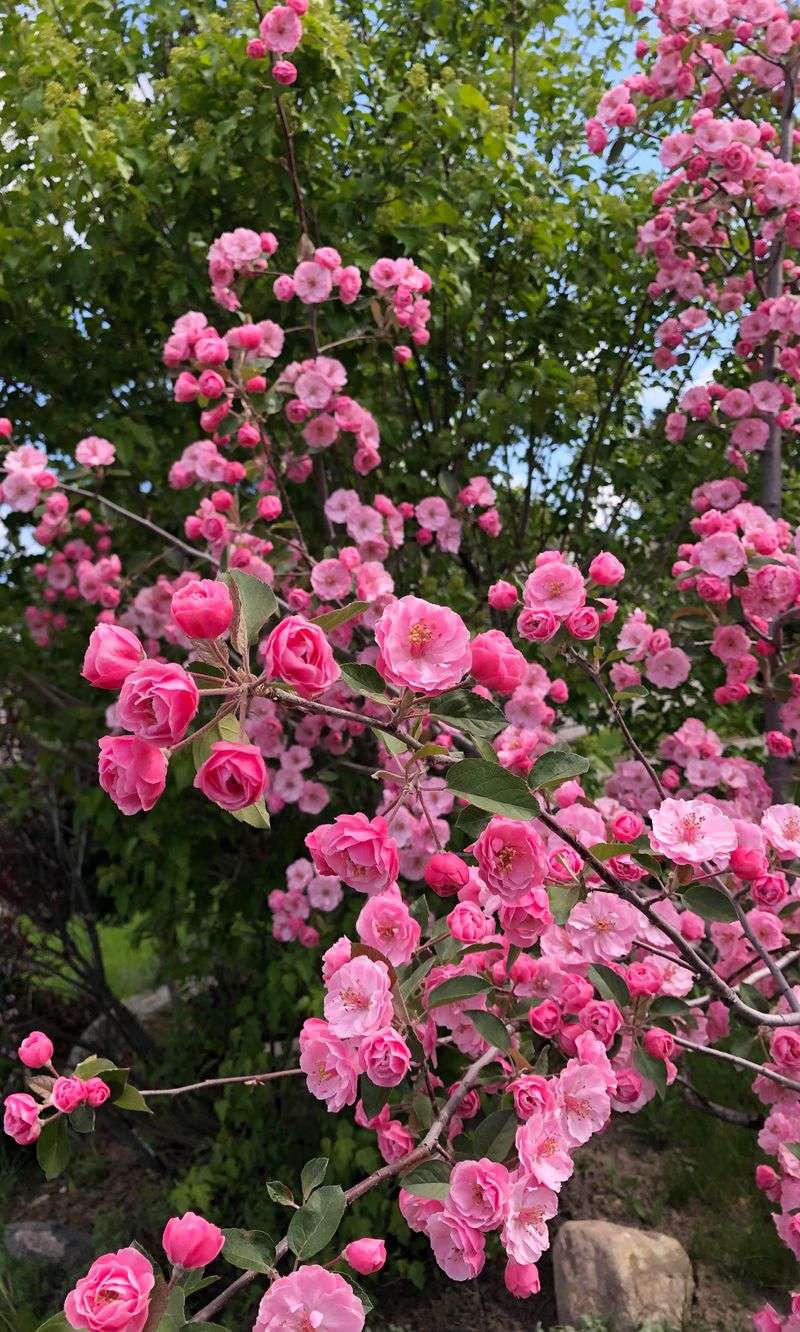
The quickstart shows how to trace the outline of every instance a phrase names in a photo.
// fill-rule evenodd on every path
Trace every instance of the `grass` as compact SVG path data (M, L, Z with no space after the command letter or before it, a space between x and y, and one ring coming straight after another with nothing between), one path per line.
M100 924L98 928L101 950L110 987L117 997L123 1000L138 992L152 988L158 974L158 955L153 941L141 935L142 917L136 916L124 924ZM52 977L42 982L49 989L64 993L69 987L59 977ZM28 923L28 934L32 953L35 958L37 930ZM81 947L86 956L90 956L89 940L84 938ZM53 946L58 947L57 937L46 940ZM78 925L76 938L81 938L81 931Z

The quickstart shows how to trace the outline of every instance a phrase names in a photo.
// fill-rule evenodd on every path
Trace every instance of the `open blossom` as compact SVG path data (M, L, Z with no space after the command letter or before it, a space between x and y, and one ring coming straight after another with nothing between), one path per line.
M475 1161L461 1161L454 1167L450 1177L450 1189L445 1208L446 1212L456 1216L472 1228L486 1232L499 1228L506 1214L511 1188L511 1183L508 1170L501 1164L483 1158Z
M482 876L488 887L506 902L512 904L520 900L532 889L542 886L548 870L548 861L543 839L530 824L494 815L473 848Z
M461 617L447 607L437 605L413 596L406 596L388 604L375 627L375 638L379 648L379 655L376 665L383 677L392 684L430 695L438 694L457 685L470 669L471 661L469 632Z
M638 910L613 893L594 891L588 894L586 899L573 908L567 921L565 929L570 942L585 962L610 962L628 953L644 919Z
M788 859L800 856L800 807L792 804L770 805L763 815L761 825L765 838L781 858Z
M665 855L677 865L698 865L706 861L725 866L737 843L737 834L732 821L712 804L704 800L678 800L667 797L651 815L652 830L650 839L653 850Z
M327 1022L316 1018L306 1020L301 1030L299 1038L300 1054L299 1064L306 1076L309 1092L318 1099L326 1102L330 1113L337 1113L347 1106L356 1102L358 1084L358 1071L352 1052L345 1042L334 1034Z
M611 1107L606 1081L602 1070L593 1064L582 1063L572 1058L558 1077L558 1106L556 1112L566 1133L574 1144L582 1144L603 1127L608 1119Z
M547 1222L556 1214L558 1207L558 1195L552 1190L540 1184L530 1176L521 1173L516 1179L510 1196L508 1213L501 1235L503 1247L511 1259L522 1264L535 1264L549 1246L550 1240Z
M385 964L373 961L365 956L357 956L340 966L328 983L324 1004L325 1017L334 1035L344 1038L365 1036L391 1023L392 1007L388 970Z
M556 1115L539 1109L517 1130L516 1145L521 1167L541 1185L558 1192L563 1184L573 1174L574 1164L569 1150L570 1141L563 1131Z
M260 1301L253 1332L316 1332L361 1332L365 1322L364 1306L344 1278L316 1264L309 1264L273 1281Z
M76 461L84 466L109 466L114 462L116 454L115 446L109 441L103 438L95 436L88 436L80 441L76 447L75 454Z
M85 1276L79 1279L74 1289L67 1296L64 1306L64 1313L70 1327L88 1332L142 1332L149 1316L151 1293L155 1284L155 1276L151 1263L138 1249L123 1248L113 1253L108 1253L96 1259Z
M564 619L583 605L585 601L585 586L583 576L575 566L558 559L541 564L528 576L523 591L523 600L528 609L539 612L550 611L557 619Z
M4 1114L3 1129L18 1145L27 1146L37 1141L41 1131L41 1125L38 1118L40 1106L34 1098L26 1093L12 1093L4 1099Z
M311 853L317 872L322 875L335 876L354 888L371 895L381 893L396 881L399 871L398 845L389 833L387 822L380 816L371 820L361 812L351 815L338 815L333 824L319 825L305 837L305 844Z
M438 1265L451 1280L460 1281L473 1279L482 1271L485 1261L485 1236L482 1232L470 1226L453 1213L443 1211L436 1213L429 1218L426 1230Z
M408 963L420 940L420 926L412 916L397 886L392 886L383 892L370 897L358 916L356 927L361 941L383 953L394 966L400 966Z

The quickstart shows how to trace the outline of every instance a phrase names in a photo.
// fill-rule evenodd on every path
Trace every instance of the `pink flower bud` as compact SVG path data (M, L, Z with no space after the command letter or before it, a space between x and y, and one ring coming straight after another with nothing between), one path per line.
M217 1226L189 1210L181 1218L173 1217L166 1224L162 1238L162 1245L171 1265L190 1270L201 1268L212 1262L220 1253L226 1241L222 1232Z
M27 1093L14 1093L5 1098L3 1129L18 1145L27 1146L35 1142L40 1135L41 1127L38 1117L40 1107L36 1100Z
M259 60L266 58L268 49L265 42L260 38L252 38L247 42L246 51L247 56L252 59Z
M121 625L101 623L92 631L84 659L81 674L94 687L106 689L119 689L127 676L145 657L144 648L136 635Z
M518 600L518 593L516 587L508 581L500 580L489 587L487 600L492 609L505 610L511 609Z
M257 503L257 511L260 517L266 521L272 521L278 518L282 512L282 505L279 497L275 495L268 495L260 498Z
M46 1065L51 1061L54 1051L53 1043L45 1033L37 1030L30 1033L21 1043L17 1051L18 1057L25 1066L32 1069L40 1068Z
M284 86L289 86L295 83L297 76L297 68L291 61L284 59L275 62L271 71L273 79L280 84Z
M459 856L450 852L439 852L430 857L424 871L424 878L427 885L439 896L444 898L453 896L469 882L469 868Z
M618 584L625 577L625 569L621 562L610 552L600 552L592 561L589 566L589 576L599 585L609 587Z
M538 1269L535 1264L521 1264L508 1258L504 1273L504 1282L509 1293L520 1299L524 1299L539 1293L541 1287Z
M193 786L222 808L231 811L243 809L262 798L267 788L268 776L261 753L254 745L223 741L219 741L212 745L211 754L196 773Z
M91 1107L96 1108L104 1104L109 1098L111 1094L109 1087L100 1077L94 1077L85 1081L84 1085L85 1091L85 1099Z
M76 1077L57 1077L51 1091L51 1100L54 1107L61 1112L68 1114L75 1110L86 1098L86 1083Z
M767 856L761 851L755 848L747 847L739 847L732 852L730 858L730 868L737 876L746 881L752 881L760 878L768 872L769 864Z
M675 1046L674 1039L670 1032L658 1027L648 1028L644 1035L643 1044L646 1053L655 1059L668 1060L674 1052Z
M382 1268L386 1261L386 1249L384 1241L379 1239L363 1238L350 1243L344 1248L343 1255L344 1259L353 1270L363 1276L374 1274Z
M193 579L177 590L173 595L171 603L171 613L178 627L190 638L211 639L219 637L228 631L233 617L233 605L227 585L219 580Z

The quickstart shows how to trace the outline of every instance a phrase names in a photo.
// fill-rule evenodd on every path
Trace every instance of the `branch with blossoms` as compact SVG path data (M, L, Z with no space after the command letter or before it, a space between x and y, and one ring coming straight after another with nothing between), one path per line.
M19 1050L30 1088L6 1098L5 1132L36 1151L49 1178L67 1166L74 1135L92 1132L97 1114L168 1107L174 1097L303 1076L309 1095L374 1135L384 1166L347 1191L326 1182L328 1163L313 1157L303 1169L299 1191L275 1189L292 1216L280 1244L187 1214L166 1227L167 1276L134 1246L100 1258L66 1298L61 1326L106 1332L108 1304L121 1301L117 1332L154 1332L210 1319L258 1276L267 1278L254 1332L296 1321L360 1332L369 1302L352 1277L379 1271L386 1253L380 1238L339 1249L335 1236L348 1203L399 1177L399 1210L452 1280L478 1277L493 1247L504 1255L506 1286L521 1298L539 1291L538 1265L580 1149L613 1121L690 1082L679 1061L704 1057L740 1070L765 1110L757 1141L776 1166L760 1164L755 1181L775 1205L776 1234L800 1258L800 986L798 980L800 809L790 795L800 717L800 669L791 625L800 600L797 534L780 515L783 433L799 431L800 171L791 161L800 24L770 0L656 0L657 29L635 45L644 69L605 94L587 132L599 152L614 127L632 135L656 104L687 118L660 146L666 170L637 243L658 265L647 299L678 304L658 327L655 366L669 375L698 334L724 347L734 326L736 366L728 379L688 386L664 422L668 444L718 447L736 474L705 481L692 494L691 540L679 545L673 588L702 602L703 637L674 635L636 606L620 610L626 569L615 553L600 550L585 570L561 551L521 552L507 579L492 582L468 541L500 535L504 502L491 477L462 475L455 459L445 492L396 502L367 481L380 466L380 423L347 389L366 357L389 355L410 393L435 313L432 278L409 257L377 257L366 279L334 245L317 245L283 91L275 95L300 230L291 260L273 232L236 228L212 241L208 266L217 323L196 310L178 317L163 352L176 400L199 412L201 434L169 467L170 487L201 492L180 537L102 493L116 461L113 443L91 435L74 450L79 472L57 477L40 447L6 448L2 500L33 519L46 556L33 567L40 594L25 618L36 643L52 646L76 601L98 608L81 671L88 684L116 695L99 755L99 784L125 816L147 814L164 795L170 772L190 764L198 796L263 834L288 808L311 819L301 856L268 895L274 939L288 947L321 945L322 1008L300 1031L298 1067L214 1077L141 1093L102 1056L59 1075L48 1036L34 1032ZM719 709L754 704L764 725L760 761L745 758L699 716L689 716L652 751L639 737L638 714L717 666L726 674L711 696ZM556 709L570 705L569 681L551 670L591 681L626 750L604 782L588 757L558 744ZM187 558L183 572L136 588L113 549L113 521L134 522ZM306 0L269 10L247 50L253 60L273 56L272 80L291 86ZM415 571L442 573L461 555L482 598L467 615L416 595ZM243 1273L193 1316L185 1314L203 1268L221 1256ZM372 777L361 808L320 820L343 769ZM317 477L323 552L295 514L293 491ZM798 1295L785 1317L769 1307L756 1317L757 1332L797 1332ZM338 909L346 894L360 894L354 937L340 933ZM761 454L762 503L743 498ZM358 346L352 364L329 353ZM738 1106L710 1106L739 1122Z

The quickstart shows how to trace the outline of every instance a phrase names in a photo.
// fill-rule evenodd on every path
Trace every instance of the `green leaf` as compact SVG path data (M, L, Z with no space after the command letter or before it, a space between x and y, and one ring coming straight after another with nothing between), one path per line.
M455 821L455 826L461 830L472 841L477 841L490 820L491 815L477 810L471 806L467 806L459 811Z
M430 707L431 715L460 730L464 730L473 735L491 739L508 724L500 707L492 700L488 700L468 689L456 689L432 700Z
M666 1067L664 1061L651 1057L641 1046L637 1046L634 1052L634 1065L641 1075L650 1080L655 1086L659 1097L663 1099L666 1093Z
M582 887L577 884L550 884L547 888L550 910L557 925L564 926L572 910L582 898Z
M447 786L454 794L466 799L471 805L514 819L529 820L540 812L540 805L523 780L499 766L482 759L466 759L451 766L447 775Z
M616 857L628 854L632 854L632 845L619 842L608 842L594 844L589 848L594 858L603 862Z
M69 1115L69 1126L76 1132L82 1134L89 1134L94 1131L95 1123L95 1116L94 1109L85 1102L79 1105Z
M315 1189L324 1182L330 1160L326 1156L310 1159L303 1167L301 1173L301 1182L303 1197L305 1201Z
M707 921L728 923L736 921L738 917L733 903L727 895L719 889L709 884L691 884L682 890L682 895L685 905L692 911Z
M400 985L402 997L407 1000L422 982L435 963L436 958L430 955L412 971L406 978L402 980Z
M432 990L428 998L428 1008L430 1009L455 1002L488 992L492 989L492 983L478 976L465 975L453 977L440 984Z
M341 664L341 675L346 684L356 693L383 703L391 702L391 697L387 694L386 683L379 674L372 666L348 662Z
M346 1196L338 1185L320 1187L309 1199L300 1210L294 1213L287 1234L288 1245L297 1258L304 1261L321 1251L336 1233L346 1208Z
M391 1088L378 1086L370 1081L365 1074L360 1081L361 1098L365 1113L369 1119L375 1118L389 1100Z
M269 816L264 799L260 800L240 810L229 811L237 821L262 830L269 830L271 826Z
M120 1095L115 1099L113 1103L117 1108L128 1111L141 1112L151 1114L152 1112L141 1092L128 1083L124 1088Z
M230 1228L222 1230L226 1240L220 1255L229 1263L240 1269L269 1273L274 1264L275 1258L274 1245L269 1235L261 1231Z
M70 1149L66 1117L60 1114L56 1118L51 1119L44 1124L37 1142L37 1160L48 1182L62 1173L70 1159Z
M611 968L604 964L599 963L589 966L587 974L588 978L595 988L604 999L613 1001L621 1008L631 1003L631 998L626 981Z
M246 644L256 642L263 626L267 620L278 612L278 604L275 595L268 584L250 574L236 568L219 575L232 592L235 609L234 619L231 630L231 638L235 645L244 648Z
M181 1285L186 1295L194 1294L214 1284L218 1283L221 1278L215 1275L204 1275L202 1269L186 1270L181 1278Z
M73 1075L85 1081L102 1073L117 1068L111 1060L95 1055L91 1055L75 1067Z
M655 999L651 1004L648 1011L648 1017L689 1017L693 1015L693 1010L684 1000L670 996L663 996Z
M294 1196L292 1191L289 1187L278 1180L268 1180L266 1183L266 1189L269 1197L275 1202L281 1205L292 1205L294 1202Z
M484 1010L472 1010L468 1015L470 1021L478 1031L481 1036L491 1045L505 1051L511 1050L511 1040L509 1032L505 1024L496 1016L492 1013Z
M518 1124L516 1113L512 1110L498 1110L487 1116L470 1135L470 1143L476 1159L484 1157L496 1162L502 1162L508 1155L513 1145Z
M237 743L240 739L240 729L237 719L231 714L218 719L215 725L196 737L192 742L192 753L196 769L199 769L210 755L213 745L221 740Z
M326 633L355 618L370 608L370 603L365 601L355 601L344 606L317 616L312 622Z
M558 784L576 777L588 771L591 766L589 760L569 750L560 748L552 748L540 756L534 764L529 777L531 790L537 790L545 786Z
M393 755L397 755L405 753L408 747L405 742L400 739L391 732L384 729L377 725L372 725L371 728L377 739L384 744L385 748Z
M407 1175L401 1177L400 1183L403 1189L415 1196L443 1201L447 1198L449 1191L450 1168L442 1161L431 1161L418 1166Z
M36 1329L36 1332L72 1332L71 1325L67 1321L64 1312L59 1312L50 1318Z
M365 1314L369 1314L372 1310L374 1306L372 1301L367 1293L353 1278L348 1272L347 1281L362 1304Z

